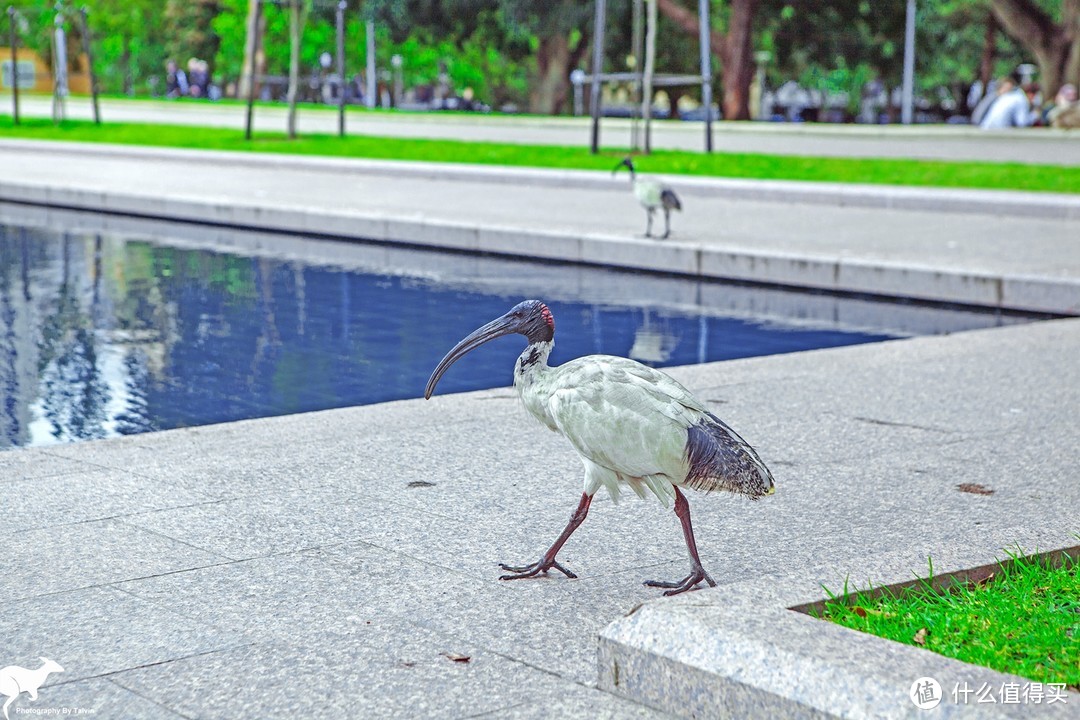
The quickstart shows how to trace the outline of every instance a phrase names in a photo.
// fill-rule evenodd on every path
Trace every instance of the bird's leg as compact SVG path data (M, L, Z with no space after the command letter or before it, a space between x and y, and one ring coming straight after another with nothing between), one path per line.
M509 580L533 577L541 573L546 574L549 569L553 568L561 572L570 578L578 577L555 560L556 556L563 545L586 518L592 499L591 495L583 493L578 506L572 515L566 527L550 548L545 553L539 561L531 565L519 566L512 566L500 563L500 567L514 574L500 576L499 580Z
M647 227L645 237L652 237L651 232L653 217L653 209L647 209Z
M655 581L645 581L645 586L669 588L663 595L669 596L685 592L692 589L703 580L711 586L716 586L716 582L710 577L701 564L692 527L688 502L678 487L674 487L675 495L675 512L680 519L685 539L692 563L691 573L684 579L677 582Z
M662 239L667 239L670 234L670 209L666 207L664 208L665 222L665 231L661 238Z

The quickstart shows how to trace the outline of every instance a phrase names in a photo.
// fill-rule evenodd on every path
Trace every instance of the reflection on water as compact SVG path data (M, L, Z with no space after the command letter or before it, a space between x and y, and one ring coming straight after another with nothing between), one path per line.
M52 212L44 219L0 205L0 447L64 442L421 396L428 375L445 351L466 333L527 297L542 297L553 308L558 328L554 364L588 353L627 355L652 365L674 365L868 342L899 336L1015 322L1017 318L638 275L594 269L529 263L158 224L152 229L131 222ZM440 393L508 385L522 339L512 337L481 348L442 379ZM212 243L217 252L196 247Z

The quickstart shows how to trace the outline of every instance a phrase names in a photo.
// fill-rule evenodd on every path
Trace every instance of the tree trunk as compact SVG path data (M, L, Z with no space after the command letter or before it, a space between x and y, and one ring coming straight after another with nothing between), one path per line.
M122 79L123 89L123 94L127 96L134 96L132 65L131 44L131 38L124 35L123 42L123 49L121 57L121 63L123 75Z
M258 76L265 74L265 54L263 50L262 41L265 35L265 14L257 12L257 5L262 0L249 0L249 6L246 27L247 39L245 43L244 56L240 78L237 86L239 98L247 98L249 91L248 83L250 70L253 62L255 63L256 85L256 91L258 87ZM260 41L259 46L254 48L254 59L251 55L251 38L256 31L255 23L258 16L260 29L259 35Z
M719 58L721 63L722 104L724 120L746 120L750 118L749 105L749 91L754 72L752 24L759 0L730 0L730 23L726 34L710 28L710 51ZM680 4L677 0L657 0L660 11L694 37L698 37L700 25L697 13Z
M731 5L730 26L727 33L726 52L721 57L721 80L723 88L723 115L725 119L738 120L749 120L749 90L754 74L752 23L758 0L732 0Z
M1034 55L1039 67L1041 85L1045 96L1054 96L1064 82L1078 82L1080 71L1080 0L1062 0L1061 6L1062 22L1058 24L1032 0L991 0L992 12L1005 31L1023 45Z
M288 107L287 132L290 139L295 139L297 133L296 128L296 119L300 77L300 57L301 43L307 12L307 0L291 0L290 35L290 67L288 93L287 97Z
M540 37L537 52L537 77L530 90L529 107L531 113L555 115L561 113L565 107L570 87L569 74L571 69L576 66L584 54L587 45L584 39L579 40L574 48L570 48L568 35L552 35ZM581 37L586 37L582 32Z

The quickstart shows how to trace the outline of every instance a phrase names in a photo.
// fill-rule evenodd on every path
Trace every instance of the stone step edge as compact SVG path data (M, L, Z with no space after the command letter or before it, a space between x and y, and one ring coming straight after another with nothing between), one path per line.
M1080 279L1016 275L999 275L844 258L747 251L738 247L712 247L678 242L589 234L584 235L432 220L389 217L343 211L332 212L296 207L217 203L195 198L162 197L0 181L0 201L31 205L191 223L193 218L206 225L312 235L352 241L383 242L433 249L490 254L518 258L566 262L713 279L994 308L1070 315L1080 313Z

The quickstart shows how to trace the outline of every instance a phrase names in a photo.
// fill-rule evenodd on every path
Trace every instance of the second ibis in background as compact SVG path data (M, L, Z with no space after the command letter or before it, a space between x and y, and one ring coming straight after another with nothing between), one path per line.
M664 209L665 230L660 239L667 239L670 234L670 214L672 210L682 210L681 202L671 187L652 177L637 175L634 164L630 157L626 157L613 170L613 175L622 167L628 168L630 175L632 189L639 202L647 213L647 227L645 237L652 237L652 224L654 212L658 209Z

